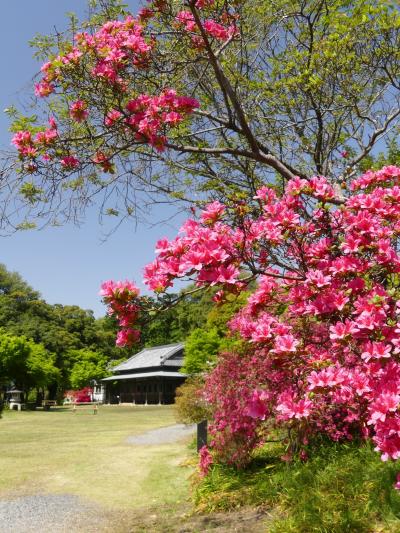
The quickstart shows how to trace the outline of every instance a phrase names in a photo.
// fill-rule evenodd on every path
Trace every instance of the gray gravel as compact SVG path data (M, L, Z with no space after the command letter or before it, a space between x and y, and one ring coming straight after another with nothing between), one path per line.
M70 495L38 494L38 495L18 497L18 498L0 501L0 533L7 533L88 533L94 533L104 531L102 525L104 518L97 507L86 503L76 496Z
M138 445L155 445L160 444L173 443L179 440L194 434L196 429L196 425L191 425L177 424L170 426L164 427L149 431L145 433L127 438L127 443Z

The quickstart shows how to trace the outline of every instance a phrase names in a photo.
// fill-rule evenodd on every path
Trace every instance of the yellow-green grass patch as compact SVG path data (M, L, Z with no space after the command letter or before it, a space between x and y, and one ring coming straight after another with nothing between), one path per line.
M97 415L84 411L73 414L70 409L57 408L48 412L39 411L29 412L5 412L0 423L0 496L41 493L70 493L89 499L111 509L123 509L176 503L188 498L188 478L192 469L182 465L187 456L187 440L169 444L145 445L131 445L126 442L128 436L140 434L155 428L175 424L173 408L169 406L101 406Z

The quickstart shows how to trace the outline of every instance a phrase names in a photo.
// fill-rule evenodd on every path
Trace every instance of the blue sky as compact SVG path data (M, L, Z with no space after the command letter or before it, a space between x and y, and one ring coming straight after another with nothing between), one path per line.
M96 316L102 316L105 310L98 295L100 283L108 279L133 279L142 287L142 267L154 258L154 244L158 238L175 236L180 220L152 227L125 225L103 242L104 230L99 224L96 210L92 209L87 215L85 223L79 228L72 225L18 233L8 237L0 237L1 254L0 261L10 270L16 271L50 303L75 304L94 311ZM2 110L20 100L22 96L32 90L33 84L32 78L41 66L32 58L34 52L27 43L36 33L49 34L56 29L63 30L66 24L65 12L73 11L81 18L85 16L86 0L13 0L1 2L0 12L3 23L0 35L0 70L2 74L0 88L0 147L10 147L10 137L8 120ZM153 222L167 218L170 213L164 208L153 215ZM130 0L129 4L133 12L137 11L138 2Z

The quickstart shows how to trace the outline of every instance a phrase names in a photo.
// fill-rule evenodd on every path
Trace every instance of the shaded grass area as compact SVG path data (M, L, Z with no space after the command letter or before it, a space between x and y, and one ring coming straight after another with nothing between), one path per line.
M57 408L48 412L39 411L29 412L4 412L0 425L0 496L4 497L22 494L51 493L68 493L77 495L112 509L127 509L176 504L188 498L188 477L193 469L180 465L187 454L186 442L147 446L134 446L126 443L126 438L159 427L175 424L172 406L138 406L134 407L106 406L100 407L98 416L85 411L74 414L68 409Z
M286 464L279 459L283 449L270 446L259 450L248 469L241 471L219 465L215 465L207 477L200 481L196 490L196 502L199 509L210 511L234 509L241 505L262 505L271 511L271 520L268 531L272 533L335 533L340 532L375 533L381 532L390 533L400 532L400 493L393 488L396 472L400 470L400 465L395 463L383 463L370 445L344 444L329 444L316 450L309 461Z

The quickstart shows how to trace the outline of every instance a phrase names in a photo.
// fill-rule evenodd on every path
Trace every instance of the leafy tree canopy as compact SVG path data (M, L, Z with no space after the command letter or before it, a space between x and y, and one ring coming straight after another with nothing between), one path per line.
M47 352L42 344L37 344L23 337L18 337L2 331L0 333L0 374L2 383L6 384L12 381L17 387L27 392L32 388L46 387L57 381L60 375L60 371L55 365L55 357Z
M228 322L245 304L247 299L248 293L244 292L237 296L228 294L224 303L220 305L212 307L208 313L206 321L203 327L192 330L185 342L185 350L184 365L182 372L191 374L195 374L209 370L214 366L217 361L218 352L230 350L240 351L241 340L235 336L228 335Z
M72 351L68 354L71 360L74 361L70 374L70 380L71 386L75 389L79 389L85 387L93 380L98 380L108 375L107 369L108 361L107 357L92 351L82 349Z
M3 225L30 229L39 217L56 224L78 217L94 197L99 197L103 215L140 217L147 204L166 196L182 205L193 205L205 198L247 198L263 183L277 185L288 179L323 174L346 183L383 136L397 136L400 113L400 13L396 0L292 0L231 2L153 1L133 21L120 0L92 0L90 19L81 23L72 15L68 30L53 36L37 36L32 43L39 59L46 61L36 92L40 100L33 102L34 114L21 114L13 107L8 108L20 159L7 158L3 174L10 194L3 192L2 215ZM13 222L16 202L26 215Z

